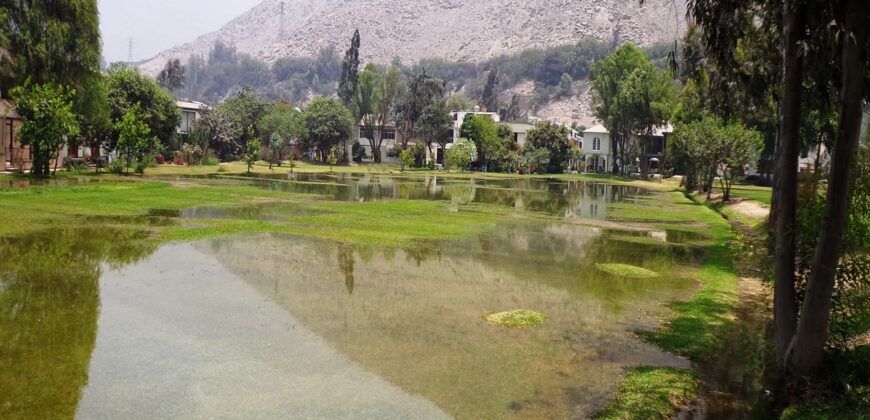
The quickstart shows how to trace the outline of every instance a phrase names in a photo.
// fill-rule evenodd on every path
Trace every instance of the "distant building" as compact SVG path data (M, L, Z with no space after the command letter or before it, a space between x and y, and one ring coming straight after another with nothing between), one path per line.
M582 148L585 159L585 171L602 173L612 170L614 163L614 157L611 148L610 132L604 126L599 124L587 129L583 133Z
M585 157L585 171L602 173L612 171L616 163L614 154L611 148L611 139L609 131L601 124L585 130L581 141L583 153ZM646 159L651 170L657 170L664 159L667 151L667 144L673 132L672 126L668 125L656 128L651 136L646 137L645 150L640 150L641 154L633 164L639 167L641 159ZM641 136L632 135L630 141L639 149L641 142Z
M188 134L196 121L202 116L203 111L210 109L208 105L200 102L192 101L176 101L176 105L182 114L176 131L180 134Z

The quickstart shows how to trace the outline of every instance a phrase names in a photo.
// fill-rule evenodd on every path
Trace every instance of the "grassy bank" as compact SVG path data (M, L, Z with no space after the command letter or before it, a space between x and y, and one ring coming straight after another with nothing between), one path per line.
M697 362L702 362L712 357L720 344L720 339L732 322L737 292L737 279L729 247L733 237L730 225L712 209L688 199L679 191L655 193L629 203L611 204L610 217L617 221L655 223L663 229L672 229L709 237L711 245L706 248L708 253L703 263L686 274L700 283L700 290L688 300L669 304L671 314L658 329L637 331L640 337L666 350ZM623 381L616 399L595 417L603 419L628 419L671 418L687 403L696 399L699 391L699 378L691 371L649 367L639 367L629 371Z

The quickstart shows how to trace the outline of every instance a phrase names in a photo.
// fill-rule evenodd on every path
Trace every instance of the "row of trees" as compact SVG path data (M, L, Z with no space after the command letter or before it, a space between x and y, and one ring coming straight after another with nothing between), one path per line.
M435 58L425 59L408 66L396 58L390 65L379 68L385 72L394 66L405 80L424 72L445 82L445 92L460 92L485 106L488 111L500 112L505 120L517 119L523 112L530 112L554 98L574 95L573 82L587 79L593 66L612 52L610 43L588 38L567 45L545 48L531 48L518 53L496 57L479 64L456 62ZM302 103L314 96L337 94L336 83L342 82L343 60L334 47L324 47L313 58L287 57L279 59L271 65L238 51L231 45L218 41L208 55L190 57L185 66L186 84L177 90L182 97L200 98L208 102L217 103L242 86L249 86L271 100ZM531 98L520 102L520 96L507 96L502 92L523 81L535 81L535 91ZM668 50L662 45L655 45L645 49L655 65L663 69Z

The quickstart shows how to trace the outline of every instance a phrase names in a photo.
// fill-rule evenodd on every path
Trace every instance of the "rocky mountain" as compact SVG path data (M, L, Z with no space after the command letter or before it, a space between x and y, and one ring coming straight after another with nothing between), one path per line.
M629 42L645 45L659 41L670 41L680 36L685 28L685 6L682 0L646 0L642 6L638 0L300 0L265 0L215 32L204 35L190 43L172 48L143 63L140 67L145 73L156 74L169 58L186 59L192 55L206 55L217 40L234 45L241 51L270 63L285 56L305 57L315 55L320 48L332 45L343 52L355 28L360 30L362 42L361 59L385 64L397 56L406 64L427 57L438 57L457 61L474 62L532 47L546 47L574 42L585 36L618 43Z

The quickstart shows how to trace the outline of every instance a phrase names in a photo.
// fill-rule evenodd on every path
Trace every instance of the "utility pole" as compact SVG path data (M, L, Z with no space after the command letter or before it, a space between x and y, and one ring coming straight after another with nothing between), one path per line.
M280 4L279 27L279 36L283 39L285 36L285 2L282 0Z
M133 58L134 56L133 50L134 46L133 39L132 37L128 39L128 62L131 63L135 60Z

